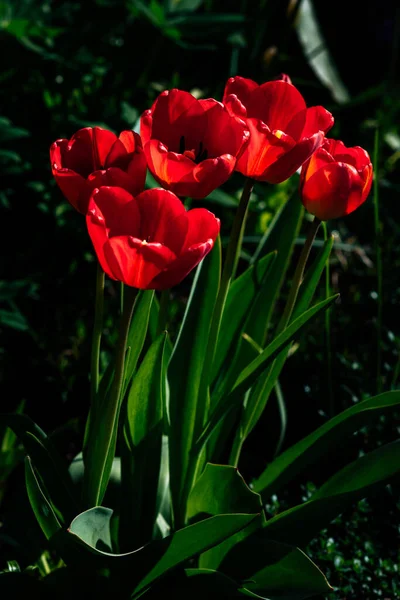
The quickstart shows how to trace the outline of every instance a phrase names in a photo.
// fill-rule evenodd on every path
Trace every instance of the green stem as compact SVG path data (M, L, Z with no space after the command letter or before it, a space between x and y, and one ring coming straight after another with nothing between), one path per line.
M307 236L298 261L291 285L290 291L287 300L281 319L278 324L277 329L275 333L275 337L284 331L288 325L296 302L300 286L302 282L305 268L311 249L321 222L318 218L314 217L314 219L310 224ZM252 423L253 418L256 413L258 403L255 403L251 412L242 430L238 430L234 440L230 457L229 464L237 467L244 442L249 432L249 428ZM275 360L269 368L269 373L272 372L275 362Z
M380 220L379 207L379 184L378 171L379 149L379 128L377 127L375 132L373 161L374 175L373 185L374 193L374 218L375 240L376 259L377 279L378 308L377 317L377 393L382 393L382 351L381 347L382 343L382 328L383 306L383 300L382 296L383 288L382 261L381 243L382 237L382 225Z
M311 249L321 222L316 216L310 224L306 239L299 258L293 278L289 293L283 314L277 328L276 336L280 334L286 328L289 323L297 298L300 286L302 282L305 268Z
M220 285L211 323L209 336L206 369L204 372L208 386L209 380L209 367L213 364L219 332L224 308L230 285L235 273L241 250L242 243L249 203L254 183L253 179L247 178L243 190L232 228L226 254Z
M332 364L331 328L331 314L329 310L325 312L325 337L327 361L327 376L328 398L328 416L332 419L335 413L333 389ZM325 268L325 295L327 299L331 294L330 283L330 261L328 256ZM327 241L329 236L326 222L323 222L324 240Z
M104 289L105 275L99 263L97 263L95 301L94 324L93 329L91 355L91 406L95 405L99 382L99 365L101 340L103 325L104 301Z

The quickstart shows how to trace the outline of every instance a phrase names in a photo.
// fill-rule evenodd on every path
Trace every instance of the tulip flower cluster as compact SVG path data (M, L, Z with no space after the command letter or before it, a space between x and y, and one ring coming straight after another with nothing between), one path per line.
M300 195L305 208L321 221L348 215L365 201L372 184L372 165L367 152L360 147L346 148L342 142L324 137L334 124L333 116L321 106L307 107L303 97L287 76L283 75L281 79L260 85L249 79L234 77L227 81L222 103L214 99L199 100L187 92L175 89L161 93L151 108L142 114L139 134L126 130L118 136L99 127L81 129L69 139L59 139L51 146L50 159L55 180L69 202L87 218L88 230L102 268L112 278L139 289L164 289L178 284L212 248L219 232L219 220L205 208L186 212L178 197L203 198L227 181L235 170L251 179L275 184L283 182L301 168ZM144 190L147 167L163 189Z
M59 139L50 148L53 177L70 204L83 215L98 259L90 367L90 403L81 450L67 467L49 436L24 414L0 415L3 432L9 426L25 448L25 482L30 505L52 551L43 556L43 580L28 576L44 593L39 597L89 597L130 599L167 597L178 598L304 598L327 595L333 590L320 570L302 550L330 520L373 490L399 478L400 445L393 442L361 456L330 477L309 500L271 517L263 510L273 495L281 493L290 480L299 481L306 468L336 448L337 441L400 405L400 391L387 392L354 404L281 453L284 424L275 455L248 488L239 471L242 448L257 425L273 391L278 389L285 363L303 330L333 305L339 295L313 300L333 246L333 237L325 240L304 277L308 257L321 221L350 214L366 200L372 183L372 167L367 151L325 137L333 125L333 116L321 106L309 107L287 76L262 84L236 76L227 82L221 103L214 99L197 99L185 90L163 91L140 119L140 134L125 130L118 136L99 127L81 129L69 139ZM282 313L276 319L276 307L281 308L281 292L304 211L297 197L291 197L273 221L244 270L235 276L254 181L278 184L301 169L299 187L302 203L314 216L288 287ZM227 181L235 170L246 178L222 261L219 219L204 208L185 209L184 198L202 199ZM100 358L102 346L105 274L121 283L121 307L115 353L104 370ZM198 265L182 320L169 336L169 288L179 283ZM147 168L161 187L145 190ZM280 424L271 423L271 431L279 431Z

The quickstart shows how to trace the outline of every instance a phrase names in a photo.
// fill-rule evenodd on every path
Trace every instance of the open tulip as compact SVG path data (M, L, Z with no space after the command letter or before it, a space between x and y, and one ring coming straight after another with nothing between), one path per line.
M308 108L301 94L286 75L280 80L272 81L259 85L254 81L237 76L229 79L225 88L223 102L231 114L246 122L250 132L250 140L237 162L236 170L253 179L276 184L288 179L311 155L323 142L325 133L333 126L333 116L321 106Z
M302 201L307 210L322 221L342 217L356 210L366 199L370 191L373 177L373 170L370 158L367 152L361 147L355 147L347 148L340 140L326 139L322 147L317 150L302 168L300 182L300 190Z
M91 195L87 217L87 227L100 263L104 271L112 278L135 288L160 290L169 288L181 282L184 278L208 253L212 248L219 231L219 220L208 210L201 208L186 211L178 197L171 192L160 188L149 189L134 197L122 188L114 187L102 187Z
M58 185L66 198L76 210L86 215L90 196L93 190L103 185L108 186L120 186L135 195L143 191L145 182L147 167L140 136L132 131L123 131L118 137L110 131L99 127L81 129L74 134L70 140L60 139L54 142L50 149L50 157L52 172Z
M244 122L232 117L222 104L213 99L198 100L186 91L174 89L160 94L150 109L144 112L141 118L141 135L149 169L160 184L180 196L188 196L194 198L203 198L226 181L234 170L237 158L250 135Z

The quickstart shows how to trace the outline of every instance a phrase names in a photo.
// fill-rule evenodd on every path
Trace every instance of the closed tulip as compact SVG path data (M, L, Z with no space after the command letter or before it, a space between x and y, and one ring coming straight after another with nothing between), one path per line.
M303 204L308 211L319 219L324 221L344 216L356 210L366 199L370 191L373 177L373 170L369 154L359 146L348 148L340 140L326 139L322 147L317 150L302 168L300 182L300 191Z

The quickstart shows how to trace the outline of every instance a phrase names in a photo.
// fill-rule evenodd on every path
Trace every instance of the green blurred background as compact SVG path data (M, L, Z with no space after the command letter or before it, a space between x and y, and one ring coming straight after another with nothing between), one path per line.
M80 448L89 395L88 371L94 295L95 261L83 218L67 204L51 177L48 148L56 138L69 137L80 127L100 125L116 131L137 127L139 116L163 89L176 87L221 100L226 79L237 74L262 82L287 72L310 105L322 104L335 115L335 126L329 135L343 140L347 146L361 145L373 156L375 133L379 132L376 170L379 186L379 221L372 195L355 214L327 225L336 238L331 264L331 288L341 293L341 302L333 309L329 351L323 319L309 330L286 367L280 382L287 412L284 448L325 421L331 397L336 412L378 391L399 388L400 348L399 298L400 294L400 138L399 63L400 9L390 0L347 1L293 0L87 0L83 2L53 0L0 0L1 81L0 92L0 177L1 247L0 300L1 411L13 411L21 407L47 431L53 431L64 456L71 459ZM314 558L346 598L395 598L399 592L399 487L392 486L338 519L308 550ZM28 515L22 520L16 511L26 506L19 450L2 457L3 479L0 490L0 561L16 558L26 565L34 557L41 539ZM338 440L337 452L271 504L271 512L307 497L312 488L351 458L399 436L399 420L391 419L357 435L345 449ZM277 209L297 190L297 176L278 186L256 184L241 262L243 267ZM276 450L280 432L270 425L280 419L274 402L254 432L244 453L241 469L248 478L259 473ZM228 234L243 179L237 174L222 189L200 203L221 217L223 242ZM115 340L115 321L118 311L118 289L108 281L106 291L107 317L103 358L105 365ZM172 317L181 313L191 283L186 281L172 291L171 302ZM332 353L332 379L328 381L327 354ZM378 272L382 274L381 304L379 303ZM379 245L382 258L381 271L376 251ZM381 357L380 378L377 374L378 353ZM302 230L295 252L305 238Z

